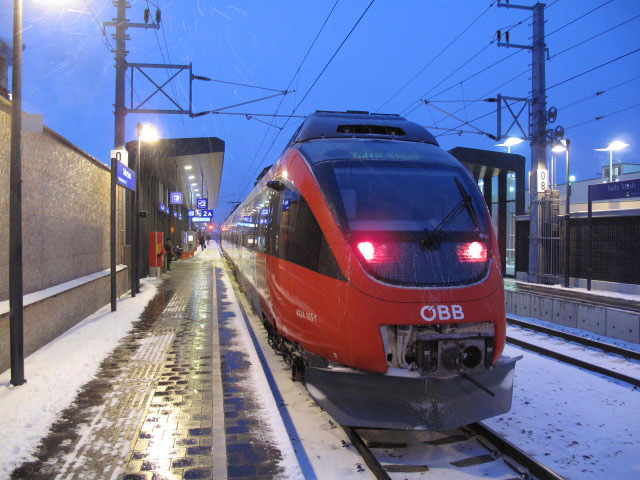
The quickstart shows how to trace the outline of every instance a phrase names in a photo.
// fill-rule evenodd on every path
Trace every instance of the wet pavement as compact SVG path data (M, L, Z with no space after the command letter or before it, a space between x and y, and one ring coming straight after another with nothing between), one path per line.
M226 274L220 262L214 265L214 253L211 248L195 257L173 263L172 272L164 277L158 291L130 333L101 365L97 377L82 388L72 405L65 410L35 453L37 460L22 465L11 474L12 479L117 479L132 480L256 478L274 478L283 472L278 464L282 456L277 446L268 439L251 386L244 381L249 367L248 357L235 339L236 334L231 325L230 302L221 279Z

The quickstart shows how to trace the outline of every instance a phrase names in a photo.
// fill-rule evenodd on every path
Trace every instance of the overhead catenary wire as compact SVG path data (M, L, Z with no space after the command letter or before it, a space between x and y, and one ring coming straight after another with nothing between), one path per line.
M304 101L337 55L351 35L355 30L371 7L374 4L375 0L371 0L371 1L360 16L351 29L342 41L331 57L317 76L302 98L294 108L292 113L295 113L300 106Z
M193 75L193 78L196 80L221 83L245 87L270 91L284 93L286 90L277 89L247 84L241 83L222 80L210 78L205 76L197 75Z
M295 106L292 112L292 116L304 101L312 90L333 60L337 55L351 35L355 30L371 7L374 4L375 0L371 0L371 1L349 31L333 54L307 90L302 98ZM274 139L267 150L260 163L260 167L266 158L282 130L274 137ZM285 122L282 128L284 129L288 122Z
M223 107L220 107L216 109L205 111L195 113L190 116L194 117L198 117L203 116L209 114L221 112L221 111L257 102L262 101L273 98L279 96L283 96L293 92L284 91L279 93L278 93L264 97L243 102Z
M594 39L599 37L616 29L639 18L640 18L640 14L626 20L625 21L607 29L599 33L581 41L549 57L551 61L558 56L563 54Z
M593 98L596 98L610 91L627 84L638 79L640 79L640 75L637 76L602 90L596 92L557 108L559 110L563 110L584 102Z
M546 38L547 37L551 36L565 28L573 24L591 14L610 3L611 3L615 0L608 0L603 3L589 11L570 21L564 24L551 32L546 34Z
M462 31L430 60L424 67L415 74L401 87L379 107L374 111L379 112L383 108L420 75L438 58L447 50L479 20L491 9L496 2L493 2Z
M315 37L290 80L287 86L287 90L291 87L294 81L298 76L301 69L324 29L338 4L339 0L336 0L322 24ZM244 184L248 173L251 172L260 151L271 128L267 128L248 168L246 169L242 179L234 192L234 196ZM285 97L282 97L275 110L275 112L272 117L272 123L276 124L274 119L281 116L278 113ZM273 145L281 132L285 127L290 117L288 116L287 121L279 129L269 150Z
M565 128L565 131L570 129L574 129L591 123L596 122L608 117L630 110L635 108L640 107L640 103L636 103L636 104L629 106L607 114L595 117L591 119L583 121Z
M635 49L617 57L613 59L598 65L587 70L562 81L556 83L546 88L547 91L559 86L565 84L585 75L603 67L611 64L617 61L627 57L640 51L640 47Z

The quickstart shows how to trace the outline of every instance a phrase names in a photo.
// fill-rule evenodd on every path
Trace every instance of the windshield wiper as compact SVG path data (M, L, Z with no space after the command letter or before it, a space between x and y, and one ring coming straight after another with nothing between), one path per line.
M436 249L440 247L440 242L436 242L436 240L444 229L455 219L462 210L466 208L470 215L477 231L479 226L476 214L471 203L471 197L466 192L457 177L453 177L462 198L432 231L427 231L427 237L420 243L425 248L432 248Z
M466 207L471 217L474 224L475 229L479 231L479 225L477 217L472 205L471 198L466 192L457 177L454 177L454 180L458 188L463 199L464 204Z

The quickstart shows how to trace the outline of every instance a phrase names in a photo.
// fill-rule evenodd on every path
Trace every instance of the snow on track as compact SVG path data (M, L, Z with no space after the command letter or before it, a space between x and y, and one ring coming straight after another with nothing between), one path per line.
M640 478L640 458L637 453L640 440L640 391L625 383L610 379L517 347L507 346L504 353L510 356L523 355L523 359L517 363L512 410L506 414L487 420L485 424L559 474L570 479Z
M597 349L587 347L558 338L550 337L548 335L517 327L507 326L507 336L525 342L534 346L545 348L553 351L581 361L602 367L615 372L621 373L629 377L640 380L640 363L607 353Z

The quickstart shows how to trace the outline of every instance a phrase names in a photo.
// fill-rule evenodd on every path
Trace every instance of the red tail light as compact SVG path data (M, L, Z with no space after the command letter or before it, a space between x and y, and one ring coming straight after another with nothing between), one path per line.
M370 261L373 260L375 253L375 249L372 243L370 242L361 242L357 244L357 247L360 252L366 261Z
M473 263L480 262L485 262L487 259L487 248L485 244L480 242L469 242L457 246L457 252L458 258L460 262L469 262Z

